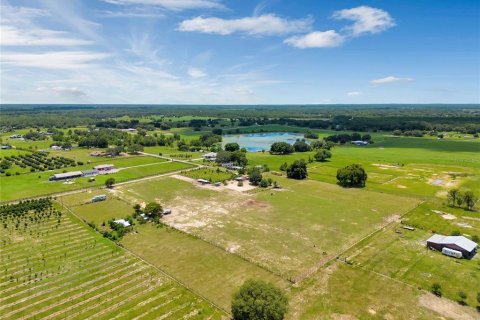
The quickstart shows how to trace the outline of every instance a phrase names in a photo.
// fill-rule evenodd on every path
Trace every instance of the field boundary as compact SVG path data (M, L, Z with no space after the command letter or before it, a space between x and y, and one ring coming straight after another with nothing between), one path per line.
M343 254L362 242L385 229L397 221L389 221L384 224L377 229L376 229L362 238L356 241L345 249L339 252L326 257L318 262L312 267L308 269L293 279L295 284L299 283L310 276L335 259L339 258ZM411 212L416 209L426 201L422 200L413 208L400 215L399 218L400 219L404 217Z

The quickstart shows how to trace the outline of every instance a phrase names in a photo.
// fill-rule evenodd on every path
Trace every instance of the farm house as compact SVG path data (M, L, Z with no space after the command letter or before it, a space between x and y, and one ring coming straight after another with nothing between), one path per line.
M432 248L436 250L441 251L445 248L456 251L460 252L464 258L471 258L475 255L478 244L474 242L463 236L445 236L437 234L433 234L427 241L427 247Z

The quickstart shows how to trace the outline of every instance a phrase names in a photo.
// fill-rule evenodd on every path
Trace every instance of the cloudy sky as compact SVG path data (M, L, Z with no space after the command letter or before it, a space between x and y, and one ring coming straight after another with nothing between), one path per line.
M261 0L29 0L1 0L0 65L0 103L114 103L255 104L392 103L480 103L480 3L476 0L399 0L393 1Z

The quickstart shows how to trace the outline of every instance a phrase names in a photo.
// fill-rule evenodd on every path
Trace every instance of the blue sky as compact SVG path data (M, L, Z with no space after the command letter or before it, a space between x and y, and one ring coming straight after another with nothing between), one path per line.
M361 103L480 103L480 2L465 0L328 1L246 0L34 0L1 0L0 66L0 103L80 103L285 104Z

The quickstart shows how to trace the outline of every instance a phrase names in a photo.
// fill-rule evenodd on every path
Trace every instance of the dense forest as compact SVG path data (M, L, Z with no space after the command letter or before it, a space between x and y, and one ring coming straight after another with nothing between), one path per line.
M95 126L99 128L114 128L118 129L135 128L160 128L164 130L174 127L190 127L195 128L220 126L225 127L239 127L272 124L291 125L309 128L360 131L390 131L399 130L403 133L416 130L425 131L454 131L462 133L474 134L480 132L480 105L418 105L336 105L232 106L190 106L182 105L178 106L160 105L151 106L135 105L125 105L121 106L107 105L96 106L90 105L83 106L79 105L2 105L0 109L0 127L5 131L12 129L41 127L54 128L69 128L79 126ZM185 116L203 117L189 120L179 118ZM127 115L129 119L121 119Z

